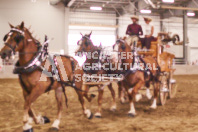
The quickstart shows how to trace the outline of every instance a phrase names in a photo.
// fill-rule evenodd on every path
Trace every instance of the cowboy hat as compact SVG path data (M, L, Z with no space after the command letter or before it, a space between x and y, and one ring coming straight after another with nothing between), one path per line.
M152 18L148 17L144 17L145 22L146 20L151 21L152 21Z
M139 20L139 17L135 15L130 18L133 19Z

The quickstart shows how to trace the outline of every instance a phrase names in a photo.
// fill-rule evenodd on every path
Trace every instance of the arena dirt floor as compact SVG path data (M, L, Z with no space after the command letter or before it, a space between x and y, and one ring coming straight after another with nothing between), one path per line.
M178 88L177 93L175 98L168 100L165 106L159 106L157 110L152 111L148 108L151 102L146 99L144 99L136 104L137 116L133 118L126 116L129 109L129 103L121 104L117 99L117 111L113 112L109 110L111 101L111 97L108 89L105 89L102 118L93 118L92 120L86 119L82 113L81 106L78 101L77 96L73 88L68 87L67 91L69 102L68 101L69 108L64 107L63 117L61 121L60 128L60 132L127 132L131 132L135 131L140 132L159 132L163 131L168 132L198 132L198 76L193 75L189 76L175 76L178 84ZM17 80L9 79L0 80L0 132L22 132L23 106L23 102L22 91L20 86ZM33 107L37 113L48 116L52 120L54 120L56 116L57 110L56 103L53 90L49 94L45 94L38 98L38 100L34 103ZM34 132L47 132L49 127L51 126L51 123L44 125L33 125L34 129ZM97 98L90 103L86 102L86 105L95 113L97 106ZM116 90L118 85L114 84Z

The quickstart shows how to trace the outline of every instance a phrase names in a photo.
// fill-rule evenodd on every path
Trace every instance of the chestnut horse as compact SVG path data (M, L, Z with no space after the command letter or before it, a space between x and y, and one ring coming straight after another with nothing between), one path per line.
M73 70L77 63L74 59L68 56L55 56L54 59L57 62L55 71L53 68L53 65L46 67L45 63L51 63L50 60L46 59L47 57L41 62L41 57L43 52L42 49L42 45L38 41L33 38L31 34L25 26L23 21L20 25L15 27L10 24L11 29L9 33L5 35L4 39L5 45L0 52L1 58L4 59L10 56L12 52L19 52L19 60L15 69L15 73L18 73L21 86L23 90L23 94L25 102L24 105L23 129L24 132L31 132L34 130L30 124L30 118L32 118L36 124L41 124L48 123L49 119L46 117L37 116L33 110L31 105L40 95L51 90L55 90L55 94L58 106L58 112L57 117L50 129L55 130L59 129L60 120L63 107L62 98L62 93L64 90L64 85L60 82L64 82L65 84L73 82ZM60 80L54 78L47 75L43 73L43 69L50 73L54 72L55 73L60 73L59 76ZM62 69L65 69L66 73L65 74L61 73ZM41 76L47 80L43 81L41 80ZM66 75L69 78L64 79ZM59 81L63 79L65 81Z
M134 105L134 100L137 93L140 88L145 85L148 89L150 87L150 83L152 83L154 86L154 100L151 106L151 108L156 109L157 107L157 98L159 90L159 79L160 69L155 59L151 57L137 58L136 52L133 52L131 48L126 42L126 41L122 39L118 39L113 47L118 46L118 52L121 54L125 54L125 57L122 57L122 55L120 55L120 59L122 64L126 64L124 68L125 72L123 75L125 76L125 78L122 82L123 86L126 90L128 94L130 105L130 111L128 112L129 116L133 117L137 114L136 113ZM136 66L139 64L141 64L141 66ZM131 57L132 54L130 53L133 53L133 56Z
M82 37L82 39L78 41L79 49L75 52L77 56L78 55L81 56L82 54L86 54L86 60L84 64L86 64L91 67L93 66L93 64L101 64L102 66L100 58L101 47L94 46L90 38L91 34L92 33L83 36L81 33ZM87 71L85 67L84 66L83 71L78 70L78 73L76 70L75 75L81 72L81 76L83 76L84 73L89 75L93 75L94 74L98 76L98 75L107 74L110 72L102 68L102 69L95 70L87 69ZM100 87L103 87L103 85L99 85L95 84L97 85L91 85L93 86L97 86L98 88L98 109L96 114L95 112L95 117L101 118L100 117L102 116L101 112L102 104L102 98L104 89ZM83 85L83 81L81 80L80 82L76 82L76 85L77 87L81 86L83 91L84 90L87 92L81 92L82 96L86 97L90 103L90 101L91 101L87 94L90 86L86 85ZM114 111L116 110L115 93L114 89L112 88L112 84L111 82L108 86L109 89L111 93L113 100L112 106L111 106L110 110ZM79 101L82 103L83 109L84 110L86 115L89 117L90 110L85 109L84 103L84 99L83 98ZM99 66L97 68L101 66L97 65ZM87 55L89 54L90 56Z

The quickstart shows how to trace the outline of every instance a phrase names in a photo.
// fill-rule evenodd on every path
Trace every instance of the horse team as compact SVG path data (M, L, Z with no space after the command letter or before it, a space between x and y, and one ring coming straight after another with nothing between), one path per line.
M102 54L103 48L100 46L94 46L90 38L91 34L86 35L82 35L82 39L77 42L79 47L75 55L86 54L86 59L85 63L91 68L86 69L79 66L77 61L73 57L65 55L55 55L51 57L46 50L46 46L42 45L35 39L32 36L28 29L24 26L24 22L16 27L10 24L11 31L5 35L4 40L5 46L1 49L0 54L2 59L9 57L14 53L18 52L19 56L18 62L14 69L18 75L21 86L23 90L23 94L25 102L24 105L23 128L23 132L32 132L33 130L30 119L32 118L36 124L43 124L51 122L46 116L37 116L34 111L31 105L42 94L51 90L55 90L55 95L58 106L58 112L56 120L52 123L51 131L58 131L63 108L62 98L64 97L67 105L67 97L65 91L65 86L70 86L74 88L77 94L82 107L83 113L90 120L93 116L92 112L85 105L85 97L89 103L96 95L88 93L91 86L98 86L98 109L94 116L100 118L102 115L102 101L104 89L104 84L98 82L90 86L84 84L85 80L84 75L102 75L115 74L120 75L123 77L122 81L117 81L120 101L124 102L127 96L130 105L130 109L128 115L133 118L136 114L134 102L138 100L138 95L137 97L138 90L145 86L148 92L147 97L151 99L149 88L152 83L154 91L154 98L151 106L152 110L157 108L157 98L159 91L160 79L160 67L156 59L150 56L146 57L139 57L134 50L128 45L124 39L118 39L112 47L119 53L125 53L127 57L123 58L118 55L118 62L113 61L113 59L108 59L107 55ZM112 112L116 110L116 105L115 92L112 86L112 83L107 83L108 89L110 90L113 101L111 108ZM111 69L110 64L118 67L116 69ZM134 65L138 64L143 64L142 67ZM92 64L97 64L93 70ZM153 64L147 69L147 64ZM44 44L48 44L47 39L46 39ZM132 53L134 57L128 57ZM127 63L130 65L123 66ZM118 69L122 67L122 71ZM40 78L46 78L43 80Z

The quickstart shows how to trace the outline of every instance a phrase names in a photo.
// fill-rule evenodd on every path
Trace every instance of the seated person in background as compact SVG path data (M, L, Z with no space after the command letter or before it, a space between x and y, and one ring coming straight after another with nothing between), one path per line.
M141 39L142 47L143 49L144 45L147 49L150 49L151 43L151 41L155 38L152 36L154 32L154 28L152 24L151 26L150 22L152 21L152 19L148 17L144 17L144 20L146 24L145 29L146 33L145 34L145 38Z
M143 35L143 33L141 25L137 24L138 20L139 22L139 17L137 16L132 16L131 18L133 22L132 24L128 25L126 32L127 36L128 34L129 36L126 40L127 43L131 46L132 46L134 41L136 41L136 45L138 40L137 38L138 37L139 39L139 35ZM135 37L136 35L137 37Z

